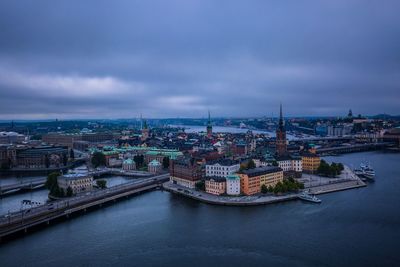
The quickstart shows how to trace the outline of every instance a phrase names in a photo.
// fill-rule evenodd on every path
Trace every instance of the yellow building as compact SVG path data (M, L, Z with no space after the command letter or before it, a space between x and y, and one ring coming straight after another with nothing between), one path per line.
M317 171L317 170L320 165L321 160L319 156L315 154L309 153L311 154L306 154L302 156L303 168L303 172L309 173L313 173Z
M239 173L240 179L241 185L240 183L242 193L246 195L251 195L256 194L261 192L261 185L270 186L275 186L279 181L283 181L283 170L278 167L266 166L268 167L263 167L246 170L244 170Z
M205 188L206 192L211 194L218 195L224 194L226 191L226 178L222 177L207 177L205 183Z

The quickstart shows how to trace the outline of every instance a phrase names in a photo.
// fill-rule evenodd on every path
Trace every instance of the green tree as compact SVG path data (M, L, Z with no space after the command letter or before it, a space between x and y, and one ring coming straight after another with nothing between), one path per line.
M205 181L203 180L199 181L195 184L196 189L198 190L205 191Z
M75 158L74 150L72 149L70 149L70 158L73 159Z
M3 170L9 170L10 168L10 166L8 162L3 162L1 165L0 169Z
M60 175L60 173L58 172L54 172L50 173L47 177L46 184L45 182L45 187L50 190L52 188L56 185L58 185L57 179Z
M255 162L251 159L248 163L247 165L247 169L252 169L256 168Z
M272 166L279 166L278 162L275 160L272 162Z
M107 188L107 181L105 180L96 180L96 184L100 189L104 189Z
M101 152L95 152L92 154L91 163L92 163L94 167L102 166L106 165L106 160L105 155Z
M50 161L49 156L47 153L45 156L45 164L46 168L49 168L50 166Z
M163 160L162 165L163 163L163 168L166 169L170 168L169 167L170 162L169 157L164 157Z
M66 166L68 162L68 159L67 154L63 154L63 165Z
M69 186L68 186L66 194L67 197L71 197L73 195L73 191L71 187Z
M268 189L266 185L264 183L261 187L261 193L265 194L268 193L269 190Z

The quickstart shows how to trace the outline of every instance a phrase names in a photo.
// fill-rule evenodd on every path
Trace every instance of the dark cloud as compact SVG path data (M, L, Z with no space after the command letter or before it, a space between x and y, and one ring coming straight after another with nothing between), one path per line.
M200 117L209 109L217 116L258 116L275 114L280 101L289 115L342 115L351 107L356 113L371 114L385 112L400 115L400 19L398 12L400 5L398 1L263 1L240 1L93 1L6 1L0 3L0 119L35 118L102 118L134 117L142 113L149 117Z

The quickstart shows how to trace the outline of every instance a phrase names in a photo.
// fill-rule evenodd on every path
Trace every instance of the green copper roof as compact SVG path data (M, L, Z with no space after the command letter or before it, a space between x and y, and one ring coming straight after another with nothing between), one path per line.
M231 180L235 180L240 179L239 175L235 174L230 174L232 175L229 175L225 178Z

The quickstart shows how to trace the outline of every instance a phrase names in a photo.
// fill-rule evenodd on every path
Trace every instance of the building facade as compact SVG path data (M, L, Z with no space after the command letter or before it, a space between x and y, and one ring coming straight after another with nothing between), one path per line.
M220 195L225 194L226 190L226 179L222 177L206 177L205 184L205 191L208 193L216 195Z
M240 179L239 175L235 174L231 174L226 177L226 191L227 195L230 195L235 196L240 195Z
M253 195L261 192L261 185L270 186L275 186L279 181L283 181L283 170L278 167L266 166L268 167L263 167L246 170L240 172L239 174L240 178L240 182L241 192L246 195Z
M303 172L308 173L313 173L317 171L320 164L321 160L319 156L315 154L309 153L310 154L305 154L302 156L303 166Z
M226 177L240 170L240 166L239 162L228 159L223 159L217 161L211 162L206 164L206 176L212 177L213 176L222 177Z
M180 158L182 159L173 160L171 161L170 170L170 181L175 184L194 189L196 183L200 181L204 176L204 172L201 165L197 164L194 159L190 158Z
M148 165L148 171L153 174L156 174L161 172L162 168L162 166L160 162L156 160L151 161Z
M58 180L58 186L66 192L67 192L69 186L72 190L73 194L75 194L92 190L93 186L93 177L85 174L81 174L78 173L74 174L68 174L58 177L57 182Z
M131 171L136 170L136 166L135 161L129 158L127 159L125 159L122 164L122 169L125 171Z

